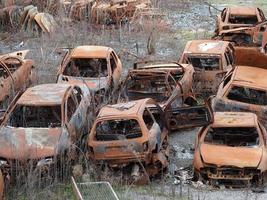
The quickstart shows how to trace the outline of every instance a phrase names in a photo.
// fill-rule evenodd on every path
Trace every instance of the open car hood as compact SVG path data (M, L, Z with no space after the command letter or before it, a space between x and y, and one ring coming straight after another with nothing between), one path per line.
M0 131L0 157L7 159L17 159L22 160L31 159L35 159L53 156L58 152L59 152L59 148L67 148L68 144L68 140L66 140L66 137L63 137L63 132L61 128L22 128L6 127L2 127Z
M217 145L207 144L201 144L200 149L201 154L203 161L207 164L211 164L219 166L233 166L241 168L248 167L257 167L259 164L261 160L262 156L262 148L257 146L248 148L244 147L233 147Z

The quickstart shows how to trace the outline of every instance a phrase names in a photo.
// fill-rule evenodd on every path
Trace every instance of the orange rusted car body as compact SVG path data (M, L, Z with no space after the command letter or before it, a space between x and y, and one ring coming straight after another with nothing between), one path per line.
M86 86L90 90L97 94L103 95L106 94L110 94L111 91L117 90L119 86L122 69L122 65L120 60L117 55L113 49L109 47L99 46L79 46L69 51L65 56L62 62L58 72L58 83L66 83L82 85Z
M2 124L0 128L0 163L3 170L4 174L10 174L12 178L16 178L16 172L19 172L20 167L25 170L22 166L26 166L30 165L31 169L40 169L41 171L54 164L57 163L57 159L61 156L65 159L75 159L75 153L73 146L81 144L82 140L87 133L88 129L88 110L90 102L89 93L84 93L79 87L67 84L43 84L28 89L22 94L14 105L6 113Z
M267 118L267 83L266 79L267 73L266 69L253 67L249 66L236 66L234 70L230 71L225 77L220 85L216 96L212 100L212 104L213 110L218 111L227 111L248 112L252 112L258 115L259 120L266 126Z
M267 21L265 21L250 27L246 27L236 28L222 31L216 36L212 38L215 39L222 40L231 42L234 46L235 52L235 65L244 65L249 66L262 67L266 68L267 56Z
M249 7L239 6L237 7L230 7L226 8L217 16L215 33L218 34L222 31L236 28L253 26L253 25L266 20L263 11L259 8L253 7Z
M15 52L3 55L0 55L0 119L3 115L3 114L13 99L19 91L23 91L24 90L34 82L36 78L35 76L34 67L34 63L33 61L29 59L25 59L25 57L28 51L27 50L25 51Z
M144 62L135 63L134 69L130 69L126 78L123 84L122 95L127 101L136 100L144 98L152 98L164 109L167 105L171 103L173 107L180 107L186 104L191 105L195 100L193 96L192 89L193 78L194 70L192 65L184 64L180 64L172 62L160 62L152 61L151 65L148 65L149 61L145 61L146 65L142 66L137 66Z
M194 81L194 88L196 93L216 93L219 84L221 80L228 70L232 69L234 65L234 50L232 45L228 42L223 41L203 40L194 40L188 42L180 59L180 63L188 63L192 64L195 70Z
M148 8L152 5L151 4L150 0L106 0L108 1L102 0L97 0L93 5L91 10L91 14L92 22L96 24L117 24L125 22L132 20L131 19L134 15L136 10L140 10Z
M102 108L99 113L90 132L88 140L88 158L92 160L96 163L106 163L111 168L120 168L129 167L128 174L135 168L134 166L142 164L147 171L149 176L154 175L161 169L167 168L168 162L168 154L169 150L168 143L168 131L161 116L163 112L153 99L143 99L141 100L133 101L113 105L109 105ZM153 106L158 110L157 114L149 108ZM143 171L142 174L145 175L143 170L140 167L138 171Z
M200 129L196 140L194 158L194 162L193 162L195 174L195 178L205 181L209 181L212 185L217 186L221 184L228 186L242 187L251 185L256 186L261 186L266 181L267 161L266 131L262 124L258 120L256 115L252 113L240 112L216 112L215 114L213 123Z
M129 70L128 74L122 86L121 96L124 101L130 101L145 98L151 98L155 100L165 112L167 125L170 130L175 130L185 128L197 127L206 124L210 119L209 110L204 106L196 106L197 102L192 91L192 86L194 70L193 66L189 64L179 64L174 62L158 61L143 61L134 64L134 69Z

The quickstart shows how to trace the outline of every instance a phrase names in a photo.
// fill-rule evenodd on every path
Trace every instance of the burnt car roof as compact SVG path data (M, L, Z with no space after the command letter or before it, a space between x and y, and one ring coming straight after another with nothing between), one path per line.
M68 84L41 84L43 85L38 85L27 89L18 100L17 104L26 105L61 105L63 99L66 93L69 89L72 86Z
M125 103L121 103L112 105L108 105L102 108L100 111L98 116L99 118L104 117L117 117L124 118L125 116L136 115L134 116L142 115L146 105L154 103L154 101L150 98L145 98L147 99L135 100L137 101L132 101Z
M267 74L267 70L262 68L253 67L247 66L236 66L233 79L234 82L241 82L245 83L249 85L253 85L262 88L267 88L267 78L266 80Z
M185 48L184 53L201 54L220 54L220 55L224 53L226 49L229 44L229 42L225 41L206 40L205 40L193 40L188 42Z
M257 118L256 114L247 112L215 112L214 115L214 122L212 125L212 127L256 127L257 125Z
M239 15L251 16L256 15L257 11L257 7L251 7L243 6L240 6L236 7L228 7L230 14L232 15L241 16Z
M73 58L106 58L108 55L111 49L110 47L100 46L79 46L75 48L71 51L70 57Z

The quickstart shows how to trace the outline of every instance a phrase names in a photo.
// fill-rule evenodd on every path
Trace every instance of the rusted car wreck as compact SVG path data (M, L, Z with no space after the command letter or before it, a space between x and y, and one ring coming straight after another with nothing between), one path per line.
M248 112L252 112L258 115L259 120L266 126L267 117L266 113L267 99L267 83L266 79L267 73L266 69L247 66L236 66L234 70L230 71L225 77L219 88L216 96L212 100L212 104L213 110L218 111L227 111Z
M180 59L180 63L184 63L191 64L195 69L193 89L198 94L204 93L211 94L215 94L221 81L221 80L228 70L232 69L234 65L234 50L232 45L228 42L223 41L203 40L195 40L187 42L187 43L183 53Z
M173 107L180 107L184 104L193 105L196 103L193 94L192 90L192 86L194 70L192 66L186 64L184 65L173 62L155 61L145 61L143 62L139 62L134 64L134 69L129 70L126 78L123 84L122 91L122 97L126 99L127 101L136 100L144 98L152 98L160 104L163 109L171 102Z
M128 182L133 182L138 183L148 181L150 177L155 175L167 167L168 163L169 150L168 141L168 131L162 117L162 109L151 99L143 99L136 101L112 105L108 105L102 108L99 113L90 132L88 140L88 158L97 164L97 169L105 170L109 169L114 173L118 170L122 170L124 174L124 179ZM150 107L155 107L153 112ZM157 109L157 114L155 114L155 109Z
M72 84L85 85L89 89L94 92L96 96L100 96L100 98L106 97L110 95L112 91L118 89L120 79L122 70L122 65L120 60L114 50L109 47L99 46L79 46L69 51L68 51L63 59L60 67L59 67L57 83L67 83Z
M88 94L83 93L79 87L66 84L43 84L27 89L17 101L16 104L9 109L4 117L3 122L0 128L0 166L5 176L10 176L11 180L18 181L25 180L25 177L20 177L28 173L37 174L56 173L60 174L62 170L68 166L68 161L75 160L76 156L75 146L79 146L82 140L87 133L88 128L87 113L90 101ZM26 173L20 173L22 169ZM60 169L56 168L61 165ZM52 169L58 169L53 171Z
M204 106L197 106L197 102L192 91L192 86L194 70L191 64L179 64L175 62L157 61L142 61L134 64L134 69L129 70L128 74L122 86L121 96L124 101L130 101L145 98L152 98L159 104L164 111L168 128L171 130L176 130L182 128L198 127L206 124L210 117L208 109Z
M226 8L217 16L215 33L218 34L222 31L236 28L253 26L254 25L260 22L261 22L265 21L265 17L263 11L259 8L253 7L237 6L235 7L230 7Z
M15 96L20 92L24 90L34 82L36 78L35 76L34 67L34 63L33 61L29 59L25 59L25 57L28 51L26 50L27 51L23 51L15 52L3 55L0 55L0 119Z
M235 52L235 65L243 65L259 67L266 67L267 57L266 52L267 54L267 22L265 21L252 26L246 27L236 28L222 31L217 35L212 38L215 39L222 40L231 42L234 46Z
M218 186L222 184L231 187L247 187L245 186L261 187L266 180L267 164L266 130L258 120L256 115L252 113L238 112L215 112L214 122L211 124L202 128L198 134L195 147L194 160L194 164L195 178L204 181L209 181L210 184L214 186Z

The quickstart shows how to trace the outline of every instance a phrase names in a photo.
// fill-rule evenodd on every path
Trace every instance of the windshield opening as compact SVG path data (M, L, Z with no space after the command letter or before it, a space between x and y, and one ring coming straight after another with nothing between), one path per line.
M199 56L192 56L188 55L187 58L187 63L189 63L193 65L193 67L202 70L212 71L215 70L219 70L220 66L220 59L219 57L215 57Z
M130 77L127 81L126 90L127 88L127 94L129 98L129 100L136 100L144 98L152 98L158 102L162 102L167 101L169 97L171 94L167 86L166 81L166 76L148 75L144 75L138 74L140 75L135 75ZM176 88L175 82L169 82L170 86L172 90Z
M231 15L229 18L229 23L234 24L256 24L258 21L257 16L243 16Z
M104 58L80 58L78 59L74 59L69 62L66 67L62 75L71 76L77 77L92 78L107 77L108 75L107 60Z
M254 89L246 87L238 86L233 86L227 96L228 99L240 102L251 104L264 106L267 105L267 92L262 90Z
M234 147L251 147L259 145L259 136L256 128L254 127L224 127L222 128L210 128L207 133L204 140L205 143L220 145L222 145Z
M50 128L61 127L61 107L60 105L54 106L34 106L18 105L14 110L9 119L8 124L8 125L13 127L34 128Z
M103 141L120 140L131 139L135 138L142 137L141 127L140 126L137 120L133 119L119 119L117 120L110 120L99 122L96 126L96 140L99 141Z

